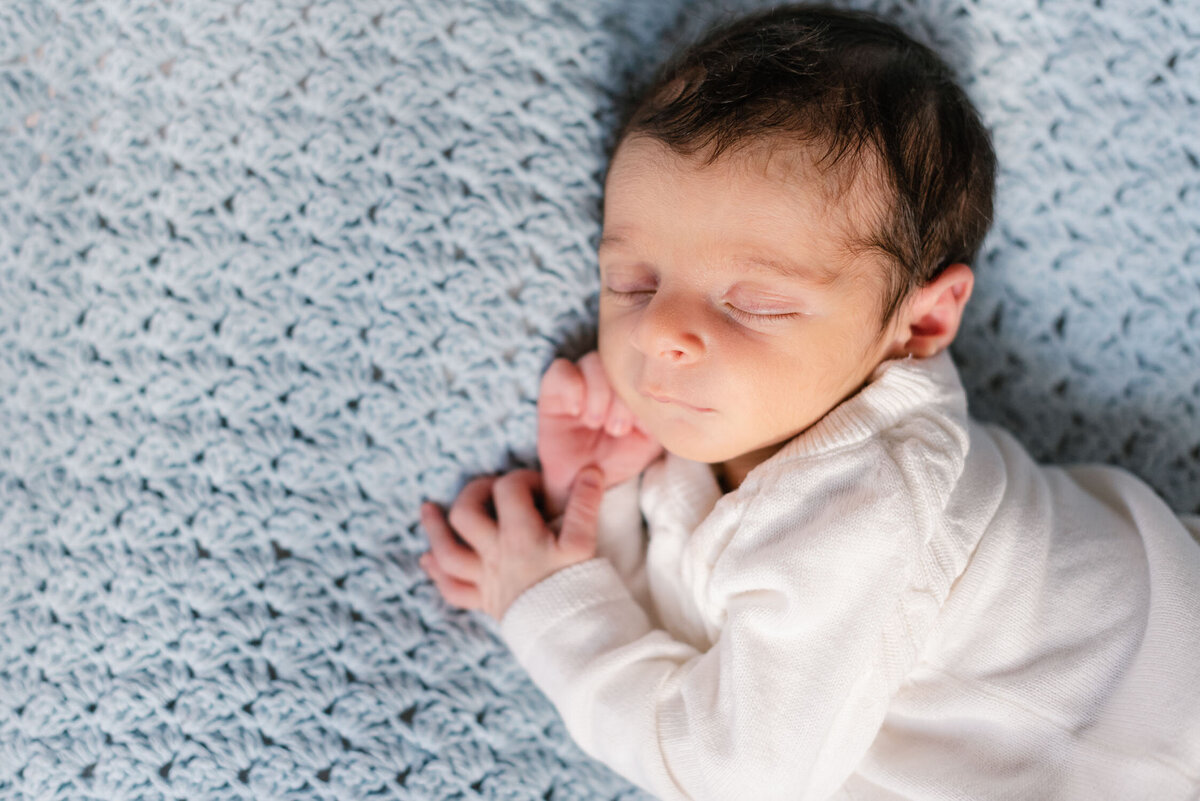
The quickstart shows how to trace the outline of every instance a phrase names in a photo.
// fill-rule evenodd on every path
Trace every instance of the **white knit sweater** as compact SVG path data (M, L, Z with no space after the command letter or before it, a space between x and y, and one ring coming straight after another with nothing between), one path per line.
M1122 799L1200 799L1200 546L1200 519L1179 519L1142 481L1112 467L1038 467L1008 434L969 420L963 390L948 355L931 359L885 362L863 389L750 473L739 489L723 495L708 465L666 455L638 477L607 491L602 512L600 557L557 573L521 595L502 620L502 634L522 665L557 707L580 747L663 799Z

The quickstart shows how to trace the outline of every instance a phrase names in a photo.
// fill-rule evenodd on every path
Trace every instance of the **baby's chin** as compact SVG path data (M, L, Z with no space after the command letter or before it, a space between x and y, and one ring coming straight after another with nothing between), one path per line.
M713 464L726 461L737 456L744 451L725 443L694 434L690 436L671 432L656 437L665 450L675 456L693 461Z
M725 464L736 461L743 466L753 465L769 458L800 432L790 431L766 438L755 439L747 436L738 436L743 432L711 430L687 429L664 426L655 431L652 425L650 433L661 444L665 451L675 456L693 461L711 464Z

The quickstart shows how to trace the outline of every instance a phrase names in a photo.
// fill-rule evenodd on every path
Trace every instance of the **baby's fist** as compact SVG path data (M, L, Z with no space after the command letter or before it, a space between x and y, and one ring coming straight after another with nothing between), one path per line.
M543 376L538 401L538 453L544 479L548 514L555 517L562 512L569 488L579 470L587 464L595 464L602 469L608 486L619 483L640 472L661 453L662 447L641 426L629 408L612 389L597 352L593 351L581 358L577 364L565 359L555 359Z

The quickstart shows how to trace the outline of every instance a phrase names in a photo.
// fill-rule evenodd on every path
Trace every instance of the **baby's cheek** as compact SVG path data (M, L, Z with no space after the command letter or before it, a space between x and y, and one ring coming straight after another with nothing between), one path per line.
M622 363L622 347L621 343L628 339L619 330L616 324L605 324L602 316L598 334L598 350L601 362L610 383L618 391L622 390L621 381L623 376Z

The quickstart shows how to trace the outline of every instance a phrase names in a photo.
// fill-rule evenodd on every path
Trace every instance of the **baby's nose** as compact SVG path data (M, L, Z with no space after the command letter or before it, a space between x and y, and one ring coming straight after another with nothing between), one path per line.
M672 342L663 345L660 350L659 357L672 362L683 362L693 357L693 349L684 349L674 346Z
M644 310L635 335L635 346L647 356L659 358L674 364L684 364L699 358L705 347L697 312L680 303L665 302L665 298L660 296L653 298Z

